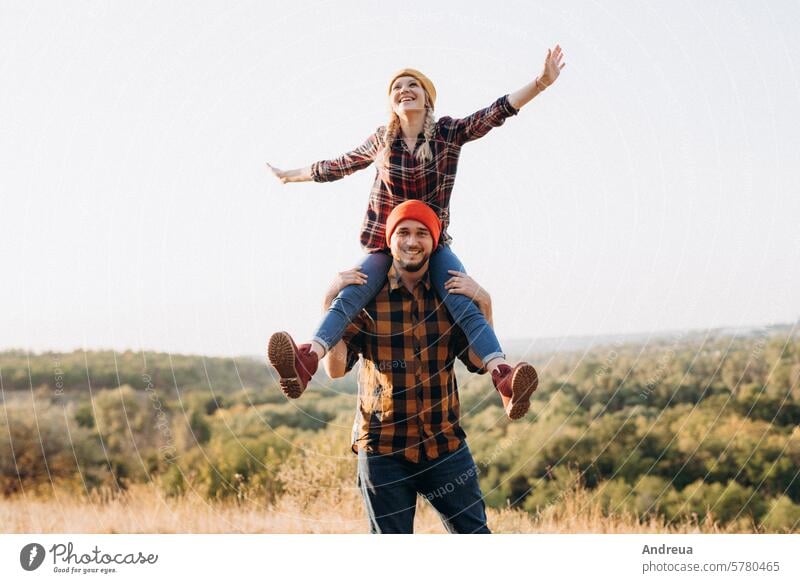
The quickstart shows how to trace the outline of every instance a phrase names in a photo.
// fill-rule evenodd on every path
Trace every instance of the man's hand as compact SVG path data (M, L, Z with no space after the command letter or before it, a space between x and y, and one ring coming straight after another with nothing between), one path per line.
M471 277L465 273L453 270L447 270L453 276L446 282L444 287L450 292L468 296L474 301L479 304L488 300L489 296L488 292L483 288Z
M445 284L445 289L449 292L464 295L473 300L479 308L491 326L493 326L492 315L492 304L490 294L483 288L470 276L465 273L453 270L448 270L448 273L453 276Z
M326 312L330 305L342 289L350 285L362 285L366 283L368 279L367 275L360 271L360 265L338 273L332 282L326 294L323 309Z
M332 282L330 290L335 291L334 296L338 294L342 289L352 284L361 285L367 283L367 275L360 271L360 266L357 266L350 269L339 272Z

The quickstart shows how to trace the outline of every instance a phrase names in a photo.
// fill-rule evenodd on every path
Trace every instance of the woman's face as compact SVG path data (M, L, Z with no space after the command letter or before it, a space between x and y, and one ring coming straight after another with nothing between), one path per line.
M403 76L396 79L391 86L390 97L390 101L393 112L399 115L416 110L424 110L426 104L425 91L418 80L414 77L408 76Z

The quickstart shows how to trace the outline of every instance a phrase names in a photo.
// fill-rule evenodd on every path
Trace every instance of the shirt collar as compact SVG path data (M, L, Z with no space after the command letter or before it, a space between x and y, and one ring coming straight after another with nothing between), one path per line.
M405 288L403 283L397 271L393 262L387 275L389 287L389 291L394 291L400 288ZM430 273L430 267L429 267L420 281L424 286L426 290L431 290Z

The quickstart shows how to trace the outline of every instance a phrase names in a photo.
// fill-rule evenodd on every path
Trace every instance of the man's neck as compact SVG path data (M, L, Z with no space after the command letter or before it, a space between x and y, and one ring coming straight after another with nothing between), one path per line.
M398 265L395 260L394 265L395 271L399 279L405 288L410 292L412 292L418 283L424 278L428 271L429 265L429 261L419 270L415 272L411 272L407 271Z

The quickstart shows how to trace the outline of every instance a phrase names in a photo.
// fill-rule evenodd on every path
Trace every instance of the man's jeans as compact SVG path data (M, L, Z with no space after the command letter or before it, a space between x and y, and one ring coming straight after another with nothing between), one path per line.
M465 441L456 451L433 460L424 460L416 464L400 457L369 453L360 449L358 455L358 485L362 494L370 523L370 532L374 534L412 533L418 492L431 503L440 516L447 532L465 534L472 533L491 534L486 521L485 507L477 476L478 470Z
M429 268L432 283L437 294L443 301L450 314L466 335L471 348L484 364L498 357L504 357L500 344L493 330L480 310L470 297L450 292L443 286L452 276L447 270L466 272L462 263L448 246L442 245L431 255ZM367 277L367 283L359 285L350 285L341 290L320 323L313 339L329 350L341 339L347 326L354 318L377 294L383 287L393 259L387 250L368 254L361 262L360 269Z

